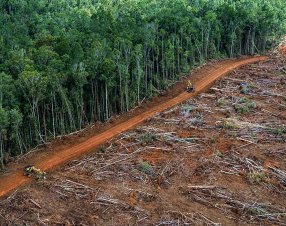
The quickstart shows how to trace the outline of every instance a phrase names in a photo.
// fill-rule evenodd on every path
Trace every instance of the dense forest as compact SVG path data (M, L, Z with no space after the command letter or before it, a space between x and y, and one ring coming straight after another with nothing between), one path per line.
M237 55L263 53L277 42L285 30L286 4L285 0L110 0L1 0L0 5L0 162L0 168L4 167L6 157L23 154L36 145L43 143L57 136L78 130L93 122L107 120L111 115L126 112L146 99L158 94L179 79L180 75L188 72L191 68L209 59L239 56Z

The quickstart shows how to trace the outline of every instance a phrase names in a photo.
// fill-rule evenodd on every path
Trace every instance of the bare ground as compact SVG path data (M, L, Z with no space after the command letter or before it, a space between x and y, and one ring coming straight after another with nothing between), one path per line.
M0 201L0 225L286 225L286 63L286 57L273 57L266 62L245 66L226 78L218 81L212 89L187 102L155 116L139 127L121 134L102 146L95 152L69 162L57 170L49 174L46 181L35 181L6 198Z

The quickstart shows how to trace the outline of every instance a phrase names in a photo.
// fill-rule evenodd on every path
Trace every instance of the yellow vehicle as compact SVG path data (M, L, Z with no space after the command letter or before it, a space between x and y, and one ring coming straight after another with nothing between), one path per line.
M32 165L29 165L24 168L24 175L30 177L31 177L31 176L37 180L44 179L46 179L46 172L43 171L39 169Z
M188 92L190 93L195 92L195 86L189 81L191 80L188 80L187 91Z

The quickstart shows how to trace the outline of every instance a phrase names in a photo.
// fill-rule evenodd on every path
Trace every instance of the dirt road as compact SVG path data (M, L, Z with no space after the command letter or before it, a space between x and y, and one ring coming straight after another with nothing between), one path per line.
M59 151L60 152L53 153L42 159L35 165L39 168L46 171L62 164L67 161L75 158L83 154L93 150L100 145L108 140L124 131L128 130L154 115L189 99L209 88L216 80L229 73L235 69L244 65L268 59L266 58L268 57L260 56L259 57L245 58L229 61L221 62L214 70L213 68L205 70L202 75L203 79L199 80L195 83L196 87L196 93L190 93L184 92L170 100L152 107L141 114L130 119L106 130L83 142L70 148ZM22 171L17 171L1 178L0 179L0 197L7 196L10 192L27 183L30 179L24 176Z

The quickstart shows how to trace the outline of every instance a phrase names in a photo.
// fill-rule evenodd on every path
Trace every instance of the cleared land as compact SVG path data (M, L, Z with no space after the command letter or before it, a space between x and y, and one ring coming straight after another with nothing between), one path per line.
M245 58L234 60L229 60L198 70L195 76L198 80L196 82L196 93L187 93L185 90L186 85L183 81L173 88L174 93L169 96L169 98L159 98L159 100L154 99L149 108L140 110L132 115L127 114L117 120L110 126L103 127L101 132L96 131L96 135L90 136L92 137L82 142L76 139L77 145L72 142L70 146L64 146L61 150L55 145L50 149L54 149L54 152L47 154L47 156L43 156L39 154L35 156L29 156L27 164L32 164L43 170L50 170L62 164L68 160L75 158L89 151L93 150L101 144L105 142L109 139L135 126L159 112L161 112L191 98L211 86L214 81L230 72L236 68L249 63L265 60L267 57L259 57ZM6 195L18 187L28 182L30 179L23 175L23 171L24 165L23 164L12 165L11 169L17 169L17 171L11 172L0 178L1 182L0 187L0 197Z
M279 56L260 63L246 66L236 71L226 78L220 80L207 93L203 93L185 103L157 114L135 129L126 131L99 147L97 151L79 159L71 161L49 175L48 180L31 183L0 202L0 222L5 225L139 225L286 225L286 147L286 57Z

